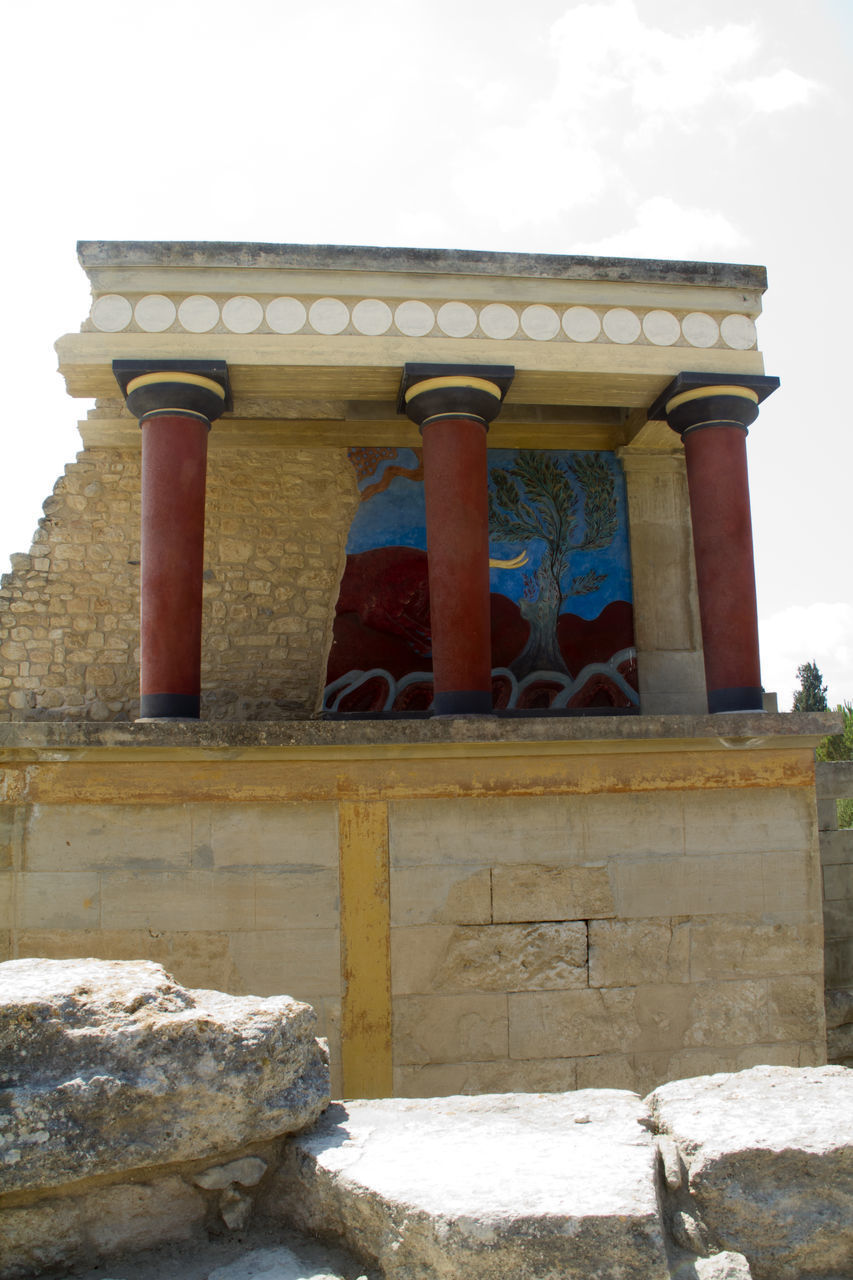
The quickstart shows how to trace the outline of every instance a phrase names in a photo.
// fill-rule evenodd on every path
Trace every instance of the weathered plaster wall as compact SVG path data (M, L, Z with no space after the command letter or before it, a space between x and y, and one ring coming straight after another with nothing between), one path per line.
M358 495L344 449L217 448L212 435L208 469L204 591L203 716L208 719L273 719L313 713L322 688L337 585L343 568L345 540ZM128 720L138 713L139 517L139 451L91 448L69 465L48 499L29 555L13 556L13 570L0 584L0 719Z
M763 1063L810 1065L825 1060L821 903L812 745L741 749L709 737L675 740L610 741L545 739L542 721L492 727L495 741L453 740L453 725L393 727L315 724L313 746L289 727L275 746L263 725L252 748L225 732L214 751L191 746L194 728L114 727L96 748L66 747L78 731L69 725L50 747L6 752L0 783L0 923L8 954L157 959L184 984L261 995L285 992L315 1005L331 1042L335 1093L419 1095L605 1086L647 1089L666 1079ZM642 732L642 720L627 720L595 733ZM7 734L43 732L51 726L7 727Z

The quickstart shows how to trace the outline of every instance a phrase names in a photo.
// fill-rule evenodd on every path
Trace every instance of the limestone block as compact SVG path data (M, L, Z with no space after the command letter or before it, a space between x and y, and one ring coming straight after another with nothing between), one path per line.
M726 1250L708 1257L692 1257L678 1265L672 1273L672 1280L753 1280L753 1273L746 1258L741 1254Z
M491 920L491 877L489 868L463 865L426 865L422 866L401 866L392 868L390 890L392 926L438 923L470 924L487 923Z
M229 946L236 987L240 990L266 996L273 996L284 991L295 993L297 998L312 1001L318 997L339 995L341 988L340 963L340 936L337 928L312 928L296 929L286 927L278 929L239 931L229 935Z
M437 992L547 990L587 986L587 937L585 921L566 923L515 924L459 926L424 926L392 929L392 981L394 994L404 995Z
M843 899L853 901L853 863L838 863L824 866L823 872L824 886L824 895L827 900L836 900Z
M6 1278L41 1274L49 1268L70 1265L121 1252L151 1248L166 1240L173 1242L190 1239L202 1226L205 1212L204 1198L180 1177L172 1175L145 1182L122 1183L89 1189L83 1193L44 1199L25 1206L4 1206L2 1212L2 1255L0 1275Z
M825 980L827 987L834 987L853 984L853 937L828 940L824 948L825 970Z
M636 1086L633 1058L625 1054L612 1053L575 1058L577 1089L599 1088L635 1090Z
M684 800L684 835L686 852L704 855L710 853L756 853L810 850L816 839L816 818L812 793L801 788L750 788L688 792Z
M210 849L211 865L218 868L257 866L279 867L285 865L303 868L321 866L336 870L338 858L337 807L329 802L312 804L206 805L204 813L193 816L193 837L197 850Z
M825 831L820 834L820 851L821 861L824 866L839 864L850 866L853 862L853 830L843 829L839 831Z
M314 1035L314 1011L286 997L269 1000L181 988L157 965L146 962L16 960L0 965L0 1062L7 1087L7 1122L0 1131L4 1190L52 1186L90 1176L208 1156L237 1149L244 1143L289 1132L313 1121L328 1100L328 1068Z
M394 1068L394 1094L399 1097L426 1098L463 1094L468 1095L502 1092L549 1093L570 1091L576 1087L578 1076L577 1059L561 1059L517 1061L507 1059L483 1062L438 1063L432 1064L400 1066ZM610 1079L606 1079L606 1087L615 1087ZM598 1076L595 1083L600 1084L604 1077Z
M767 924L743 918L720 917L692 921L689 927L690 953L690 971L694 980L749 976L772 976L785 973L819 973L822 967L822 931L819 923L785 924L781 923Z
M385 1100L332 1106L314 1130L291 1141L267 1203L304 1230L333 1230L350 1246L378 1260L388 1280L541 1280L545 1275L574 1280L664 1280L669 1275L655 1189L655 1149L643 1123L645 1113L634 1094L589 1089L580 1093L547 1095L498 1095L440 1100Z
M587 860L582 856L585 826L582 798L558 796L541 796L534 798L501 797L398 801L389 804L390 859L392 867L453 863L484 866L525 861L530 856L531 844L535 842L537 862L574 862Z
M842 939L853 936L853 899L842 899L834 901L825 901L823 914L824 918L824 935L826 939Z
M421 1064L430 1062L449 1063L473 1060L487 1061L508 1058L508 1029L507 996L495 994L462 995L397 996L393 999L394 1053L395 1065ZM518 1056L530 1057L529 1053Z
M260 929L280 929L285 925L291 929L337 927L339 919L339 890L337 869L299 868L284 866L275 871L255 872L253 878L255 893L255 928Z
M552 1056L579 1057L618 1052L626 1047L626 1042L633 1044L636 1034L634 1015L634 992L629 990L604 990L584 989L574 991L517 993L508 996L509 1030L509 1057L522 1060L537 1057L547 1058Z
M619 859L610 868L617 916L625 918L742 914L779 916L808 913L813 908L814 888L809 881L807 862L803 855L794 853L768 855L742 854L691 855L686 857Z
M613 904L607 867L569 866L552 866L537 864L526 864L517 866L496 866L492 873L492 909L494 922L553 921L585 920L613 915Z
M229 872L195 870L187 872L165 872L154 875L141 872L106 872L100 877L102 897L102 923L109 928L153 928L157 930L233 930L253 928L255 919L255 888L252 877L238 871ZM38 919L33 925L47 923Z
M689 953L690 932L687 922L664 920L625 921L619 920L591 920L589 927L589 984L593 987L619 987L653 983L686 982L690 980Z
M161 932L146 930L107 930L103 929L61 930L34 929L18 931L18 956L59 959L86 956L107 960L148 960L163 965L182 985L235 991L234 972L229 953L229 935L210 931L188 932ZM258 994L281 994L279 988L274 992L258 992Z
M127 871L135 869L180 869L189 866L191 841L190 809L185 805L39 805L30 807L24 838L24 867L30 871L94 871L111 868Z
M619 858L641 854L665 855L682 853L684 849L683 794L679 792L593 794L582 799L586 823L585 846L588 858Z
M736 1074L721 1074L664 1084L647 1099L659 1129L675 1138L686 1166L690 1193L715 1249L737 1250L747 1257L756 1280L801 1280L805 1277L853 1275L853 1073L841 1066L802 1070L773 1067L758 1067Z
M24 872L17 876L17 923L21 928L41 927L62 929L96 927L100 922L100 878L97 873L68 871L64 872Z

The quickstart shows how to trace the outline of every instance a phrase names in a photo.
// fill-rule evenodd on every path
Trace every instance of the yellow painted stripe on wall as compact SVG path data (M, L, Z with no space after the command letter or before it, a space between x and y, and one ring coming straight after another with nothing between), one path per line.
M5 772L9 800L28 803L102 803L249 802L390 800L492 795L585 794L631 791L656 791L754 787L814 786L814 755L812 747L782 749L733 751L667 750L652 753L549 756L530 755L336 761L277 760L189 761L178 767L171 761L132 762L47 762L9 767Z
M390 930L390 890L388 816L386 803L344 802L339 807L340 887L341 898L342 1028L342 1066L343 1092L345 1098L390 1097L393 1091L392 1058Z

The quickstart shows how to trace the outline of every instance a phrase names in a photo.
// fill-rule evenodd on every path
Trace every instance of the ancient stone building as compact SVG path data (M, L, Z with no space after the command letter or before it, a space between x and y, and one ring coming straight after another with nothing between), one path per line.
M84 447L48 498L30 554L17 556L0 592L0 922L7 955L151 957L188 985L262 994L286 992L313 1002L332 1047L336 1091L352 1096L615 1085L648 1090L665 1079L762 1063L813 1065L825 1056L820 879L812 750L828 721L765 710L759 669L745 434L779 380L765 375L754 332L766 279L761 267L515 255L234 244L82 243L79 255L93 287L91 315L56 347L69 394L97 400L80 429Z

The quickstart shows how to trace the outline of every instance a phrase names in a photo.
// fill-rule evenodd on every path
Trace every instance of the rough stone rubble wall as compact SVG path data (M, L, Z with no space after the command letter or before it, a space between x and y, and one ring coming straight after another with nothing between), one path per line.
M352 470L342 449L211 448L208 469L204 591L203 714L206 719L278 719L314 713L322 689L336 593L350 520L358 500ZM138 713L140 454L126 449L86 449L65 471L47 501L29 554L12 557L12 572L0 582L0 719L129 720Z

